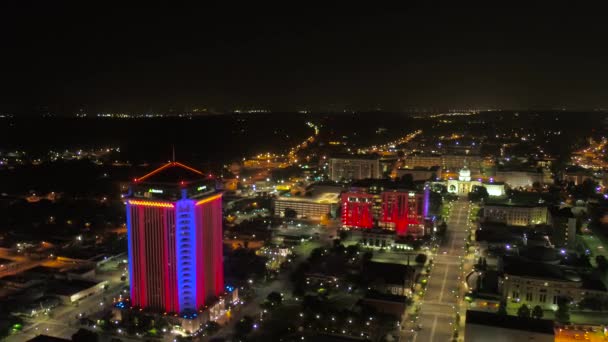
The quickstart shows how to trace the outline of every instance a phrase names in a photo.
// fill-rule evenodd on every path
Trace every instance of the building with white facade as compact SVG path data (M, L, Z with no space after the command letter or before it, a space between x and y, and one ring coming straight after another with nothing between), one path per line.
M495 197L505 196L505 190L504 183L498 182L482 182L481 179L472 179L471 175L471 171L466 166L460 170L458 179L451 179L447 180L447 191L454 194L461 195L466 195L473 190L473 187L478 186L484 187L487 191L490 196Z
M556 310L559 297L565 297L576 303L585 298L607 298L608 294L605 287L599 279L594 279L573 269L562 266L536 262L526 262L516 257L505 257L500 267L501 275L498 282L498 291L508 303L525 304L530 308L538 305L545 310Z
M551 182L551 173L548 171L543 172L529 171L497 171L494 178L496 181L503 182L512 188L528 188L532 187L535 182L542 186L543 185Z
M528 226L551 223L550 215L547 206L542 203L534 204L519 204L508 202L502 203L485 203L483 211L482 220L488 222L503 223L510 226Z
M455 154L413 154L406 157L403 164L405 168L423 167L427 168L435 166L439 166L444 170L457 170L462 168L466 165L475 170L480 170L483 161L481 157L477 155Z
M273 201L274 207L274 215L278 217L285 217L286 211L293 210L297 218L307 218L315 220L320 220L328 217L335 217L340 198L339 193L335 193L322 193L316 196L311 197L301 196L293 196L289 195L276 197Z

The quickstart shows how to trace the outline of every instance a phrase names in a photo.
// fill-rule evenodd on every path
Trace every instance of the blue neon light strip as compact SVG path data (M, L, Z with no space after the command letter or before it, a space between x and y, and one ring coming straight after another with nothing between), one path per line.
M130 293L133 298L134 285L133 278L134 277L133 270L133 261L132 232L133 226L132 228L131 210L131 206L127 201L126 210L126 220L127 230L128 252L128 265L129 279Z
M196 246L195 223L195 201L185 199L177 201L175 213L176 217L176 248L178 295L179 307L181 312L196 311L196 298L197 286L196 279L197 261L195 257Z
M424 195L423 204L424 202L423 212L424 218L428 217L429 207L430 203L430 186L427 182L424 187Z

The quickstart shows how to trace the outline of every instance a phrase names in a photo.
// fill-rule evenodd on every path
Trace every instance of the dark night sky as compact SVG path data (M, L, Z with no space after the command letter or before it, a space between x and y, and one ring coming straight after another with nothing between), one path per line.
M82 107L89 111L114 111L183 110L199 106L223 109L238 107L260 107L278 110L344 108L367 109L379 106L385 109L487 107L520 108L529 106L583 108L608 107L608 28L604 11L598 8L581 8L550 2L532 8L414 6L403 8L379 8L343 6L310 8L292 5L281 7L242 7L236 1L221 7L128 7L118 6L72 7L53 1L8 1L0 4L0 111L27 112L46 107L55 113L71 113Z

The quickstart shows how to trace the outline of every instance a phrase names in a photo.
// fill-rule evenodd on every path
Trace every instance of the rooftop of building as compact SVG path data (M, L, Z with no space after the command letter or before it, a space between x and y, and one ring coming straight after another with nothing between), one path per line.
M372 179L369 178L357 180L352 182L351 188L371 188L373 187L390 190L396 190L415 191L411 188L411 184L402 183L391 179Z
M405 304L407 299L407 297L388 293L383 293L376 291L368 291L365 296L364 299L372 300L376 300L390 302L400 303Z
M69 339L65 339L51 336L47 335L39 335L35 337L26 341L31 342L57 342L72 341Z
M569 174L592 175L593 173L592 171L582 167L578 165L573 165L568 167L564 170L564 173Z
M43 267L42 265L31 268L24 272L25 273L29 275L35 274L42 275L52 275L56 274L60 272L59 268L44 266Z
M337 204L340 199L340 193L336 192L326 192L324 193L320 193L316 195L306 196L294 196L288 193L284 195L277 197L276 200L280 201L299 202L321 204Z
M563 207L561 208L557 206L554 206L550 207L551 214L553 218L573 218L575 217L570 207Z
M173 184L183 182L188 182L201 179L205 177L203 172L181 163L173 161L165 164L134 180L137 183L150 183Z
M181 163L173 161L165 164L160 167L155 169L141 177L135 178L131 184L130 191L127 197L132 198L142 198L173 201L180 199L184 197L183 191L186 190L186 198L199 198L205 196L212 195L218 192L215 179L211 175L207 176L201 171Z
M520 256L528 260L535 262L549 263L553 262L557 262L561 259L560 252L554 248L545 247L541 246L527 246L520 248L519 252Z
M96 268L95 265L84 265L86 266L77 267L68 271L69 273L78 274L80 275L83 274L87 273L95 269Z
M541 197L537 195L525 196L521 196L517 195L517 196L506 197L502 198L490 198L485 202L485 206L493 206L516 207L526 207L530 208L537 207L547 207L548 205Z
M99 284L98 282L85 280L75 280L57 280L49 283L48 286L50 292L57 295L64 296L70 296L82 291L90 288L95 286Z
M479 230L483 231L487 231L493 234L495 233L499 234L504 233L503 235L511 235L515 234L520 237L523 236L524 231L527 235L529 237L535 234L545 234L553 229L551 225L536 225L532 227L527 227L508 225L506 223L498 222L492 222L484 221L479 223Z
M518 276L543 280L568 282L577 283L582 283L582 288L590 290L606 291L606 286L598 279L589 274L584 273L567 267L537 262L527 261L523 258L515 256L503 256L503 267L502 271L506 275Z
M370 234L380 234L384 235L391 236L395 235L395 231L393 230L377 228L373 228L371 229L366 229L357 231L359 232L363 235Z
M481 279L480 288L477 294L476 298L481 298L485 294L490 298L494 298L490 294L499 294L498 288L499 290L498 281L498 272L490 269L483 272L483 275Z
M415 152L410 154L406 157L440 157L443 155L439 153L423 152Z
M488 312L467 310L466 315L466 321L467 325L472 324L490 326L506 329L515 330L520 330L544 334L553 335L554 333L554 324L552 320L525 318L516 316L500 315Z
M370 154L336 154L331 156L330 159L340 159L345 160L349 159L360 160L373 160L373 161L382 159L381 158L381 156L377 154L374 153Z
M29 274L25 272L21 272L21 273L5 276L1 278L0 277L0 281L9 282L19 284L25 284L31 281L34 281L39 280L39 277L32 275L34 274Z
M323 181L319 181L311 184L306 187L308 188L312 188L316 186L338 187L342 188L345 186L341 183L329 180L325 180Z
M381 279L387 284L391 284L404 285L407 280L411 279L415 271L414 267L406 265L400 264L377 262L371 262L366 265L365 269L365 273L369 275L372 278L377 279Z
M417 166L410 168L402 167L397 170L402 171L428 171L435 172L439 170L440 170L441 167L439 166L421 167L423 166Z
M313 196L316 195L327 192L334 192L338 193L343 191L346 187L345 184L331 181L325 181L321 182L316 182L307 186L305 190L312 192Z
M498 173L506 173L510 172L517 173L529 173L542 174L542 172L539 172L539 169L535 167L510 167L502 166L504 167L500 167L495 171Z
M472 151L468 153L459 153L460 151L452 150L445 153L434 152L436 153L426 151L422 152L415 152L407 156L424 157L445 157L449 158L451 157L460 158L464 157L468 159L478 160L481 158L479 154Z
M101 246L84 246L77 249L72 249L66 250L61 253L63 257L68 257L68 258L84 260L89 260L94 257L98 256L106 250Z

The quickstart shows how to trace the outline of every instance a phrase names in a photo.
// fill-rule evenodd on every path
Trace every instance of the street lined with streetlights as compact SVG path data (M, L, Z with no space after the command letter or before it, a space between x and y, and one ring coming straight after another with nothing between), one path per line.
M428 285L422 303L418 322L420 329L414 338L415 341L448 341L452 339L454 332L454 320L459 300L457 296L461 279L461 262L464 255L464 251L467 235L470 202L464 198L454 203L447 223L448 227L445 238L439 247L433 261L433 266L428 281Z

